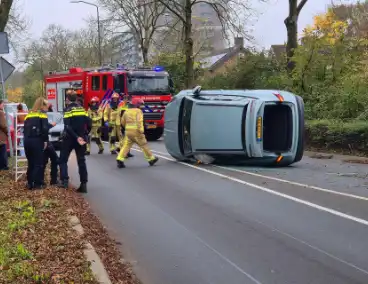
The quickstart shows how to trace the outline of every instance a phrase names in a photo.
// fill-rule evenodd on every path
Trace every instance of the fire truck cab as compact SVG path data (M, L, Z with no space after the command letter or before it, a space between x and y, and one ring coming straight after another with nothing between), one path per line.
M48 101L52 104L54 111L63 112L66 105L66 94L68 90L72 89L77 92L79 102L87 110L92 97L98 96L105 107L110 101L111 95L115 92L119 93L122 99L125 94L131 97L139 97L143 99L145 103L142 109L144 115L145 129L145 133L148 140L157 140L163 135L164 121L164 112L167 104L171 101L173 89L173 83L168 73L161 66L149 67L127 68L119 65L115 68L109 66L84 69L79 67L74 67L62 72L50 72L45 78L45 83Z

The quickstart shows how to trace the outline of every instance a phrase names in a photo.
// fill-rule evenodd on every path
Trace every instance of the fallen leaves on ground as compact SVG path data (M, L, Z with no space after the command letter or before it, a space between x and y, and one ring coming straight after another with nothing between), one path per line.
M15 283L19 284L40 283L97 283L92 274L83 252L86 242L90 242L95 248L104 264L113 283L138 284L139 282L135 276L129 264L121 262L121 255L114 240L110 239L106 231L97 218L91 211L88 204L82 196L71 190L65 190L52 187L42 190L33 191L25 190L24 182L15 183L9 172L3 171L0 175L0 283ZM85 232L84 236L79 236L70 226L68 218L70 214L77 215L80 219ZM73 213L69 212L72 207Z

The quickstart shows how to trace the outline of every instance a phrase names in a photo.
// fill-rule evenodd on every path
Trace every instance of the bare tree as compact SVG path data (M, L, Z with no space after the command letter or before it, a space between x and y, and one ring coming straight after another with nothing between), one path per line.
M13 0L2 0L0 3L0 32L4 32L9 19L9 17L12 5L13 5Z
M159 21L161 15L163 15L165 11L165 6L156 1L148 0L99 0L99 4L108 12L110 16L105 21L109 23L115 31L124 28L128 28L130 32L134 35L136 42L140 45L144 63L148 63L148 52L149 52L153 37L157 29L165 25Z
M241 27L240 23L243 16L251 11L250 1L246 0L155 0L163 5L180 20L183 26L183 40L184 52L186 59L186 87L192 87L194 79L194 51L193 28L193 9L194 5L202 3L212 7L221 23L224 35L226 31L232 31L238 34L242 34L246 37L245 31Z
M0 3L0 33L5 31L8 33L9 37L10 44L13 49L16 53L18 57L18 49L26 39L25 37L29 24L28 20L24 16L19 5L17 6L17 0L2 0Z
M287 68L290 75L294 68L295 68L295 64L292 59L294 54L294 50L298 47L298 18L301 11L307 2L309 0L301 0L298 5L298 0L289 0L289 12L288 16L284 21L287 31L287 43L286 47L287 61Z

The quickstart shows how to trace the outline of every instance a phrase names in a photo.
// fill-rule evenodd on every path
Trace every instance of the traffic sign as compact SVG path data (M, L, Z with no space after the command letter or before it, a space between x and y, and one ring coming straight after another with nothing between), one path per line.
M5 32L0 32L0 54L9 54L9 47L8 34Z
M2 81L5 82L14 71L15 69L15 67L5 59L1 57L0 58L0 67L2 70Z

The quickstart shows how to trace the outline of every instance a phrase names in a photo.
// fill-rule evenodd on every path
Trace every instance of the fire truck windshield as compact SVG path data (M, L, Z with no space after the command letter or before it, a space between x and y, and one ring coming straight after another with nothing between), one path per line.
M139 76L135 75L128 78L128 91L130 94L135 93L143 93L148 94L150 93L155 94L164 93L168 93L170 92L169 83L169 77L167 76Z

